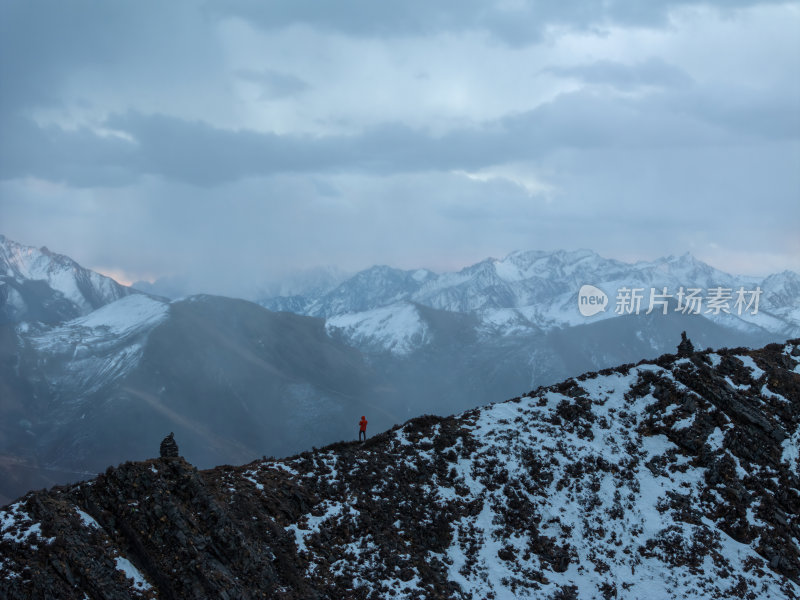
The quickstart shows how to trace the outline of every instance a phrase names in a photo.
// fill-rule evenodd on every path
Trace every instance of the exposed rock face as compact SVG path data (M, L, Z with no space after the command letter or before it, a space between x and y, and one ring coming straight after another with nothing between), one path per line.
M86 483L31 493L0 511L0 583L8 598L286 598L290 599L389 598L800 598L800 339L758 350L736 349L663 356L656 360L587 374L515 399L448 418L420 417L360 444L343 442L284 460L267 459L239 467L222 467L200 472L178 457L123 464Z
M172 432L167 436L162 441L160 445L160 456L163 458L174 458L179 456L179 450L177 444L174 439L174 432Z

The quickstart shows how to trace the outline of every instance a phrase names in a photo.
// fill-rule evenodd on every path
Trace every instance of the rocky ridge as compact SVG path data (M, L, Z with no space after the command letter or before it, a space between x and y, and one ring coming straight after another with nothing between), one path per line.
M447 418L424 416L371 438L365 443L343 442L286 459L264 459L242 466L198 471L181 458L162 458L112 467L93 481L30 493L0 511L0 580L6 597L111 598L548 598L795 598L800 593L800 339L753 350L741 348L673 355L580 376L517 398Z

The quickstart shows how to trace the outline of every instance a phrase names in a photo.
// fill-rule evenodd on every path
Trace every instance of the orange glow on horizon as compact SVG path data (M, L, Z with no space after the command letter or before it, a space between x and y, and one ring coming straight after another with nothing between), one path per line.
M118 268L91 267L91 270L114 280L118 283L127 287L130 287L134 282L146 280L151 283L154 281L148 277L137 277Z

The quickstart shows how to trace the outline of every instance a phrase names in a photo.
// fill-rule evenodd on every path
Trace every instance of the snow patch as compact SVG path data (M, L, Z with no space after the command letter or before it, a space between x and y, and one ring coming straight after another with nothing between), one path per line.
M18 544L28 543L35 547L34 541L39 540L48 544L53 542L56 538L41 538L41 527L40 523L34 521L30 515L22 508L22 502L20 501L5 508L0 511L0 534L2 534L2 539L14 542Z
M742 362L743 366L751 371L751 375L752 379L757 380L761 378L765 373L762 369L758 367L752 357L748 356L736 356L737 359Z
M330 333L336 332L343 335L355 345L365 346L369 349L379 349L400 356L407 355L429 342L428 327L413 304L400 303L365 312L345 314L329 318L326 324L326 330Z
M147 581L139 570L126 558L119 556L115 557L116 569L122 572L126 578L134 580L134 589L138 591L147 591L152 589L152 587Z
M800 465L797 464L800 460L800 428L790 437L785 438L781 444L782 450L781 461L788 463L796 475L800 472Z
M96 529L101 529L101 527L94 518L80 509L76 507L76 512L85 526Z
M725 434L719 427L716 427L711 434L707 438L706 442L710 447L713 453L714 452L722 450Z

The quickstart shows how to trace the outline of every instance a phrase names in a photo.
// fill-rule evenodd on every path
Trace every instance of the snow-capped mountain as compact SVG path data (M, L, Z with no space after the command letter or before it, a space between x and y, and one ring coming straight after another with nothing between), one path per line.
M414 292L426 282L435 276L432 272L422 269L411 271L405 271L385 266L375 266L357 274L332 290L324 294L304 308L303 313L312 316L327 317L370 310L408 299L413 299Z
M546 332L618 317L633 311L633 304L626 312L620 301L623 288L638 290L637 314L647 314L653 296L653 310L663 310L657 299L666 291L667 313L676 313L683 306L700 321L708 320L734 332L757 336L765 334L781 340L800 334L800 275L787 271L763 279L726 274L688 255L630 264L602 257L588 250L550 252L534 251L513 253L501 260L488 259L454 273L435 274L426 270L406 271L384 267L374 267L358 274L329 292L314 296L279 297L263 301L262 305L298 313L327 317L329 330L348 337L356 345L373 353L385 341L384 351L407 354L431 340L430 336L415 335L422 325L409 319L409 302L449 312L475 314L478 318L477 331L487 340L510 336L539 336ZM578 292L584 284L594 285L606 293L609 303L605 311L588 318L578 311ZM719 287L728 297L721 310L708 309L708 295ZM700 291L701 303L690 307L683 298L692 289ZM736 305L739 290L747 302L760 289L759 305ZM403 336L394 325L407 322L413 331ZM417 342L397 345L400 336ZM387 335L387 323L394 323L392 335Z
M68 257L51 252L45 247L40 249L19 244L0 234L0 324L30 320L49 322L62 322L85 314L136 291L121 285L112 279L83 267Z
M164 429L181 434L196 463L202 466L245 461L266 453L281 456L338 439L352 427L351 415L369 413L372 426L384 430L420 413L450 414L588 371L671 352L685 329L699 347L756 346L790 337L797 318L797 275L786 272L764 279L760 321L713 319L672 311L668 314L614 315L611 310L587 319L577 309L576 289L587 281L594 283L632 281L643 287L670 275L667 286L691 277L698 287L744 280L719 273L687 256L631 265L602 258L591 252L515 253L501 261L490 259L456 273L438 275L425 270L369 269L330 290L322 283L311 296L278 297L286 312L274 313L250 302L211 296L194 296L171 302L122 288L122 297L88 313L48 284L46 273L81 273L80 268L64 256L37 270L32 263L47 264L49 253L17 246L16 272L1 288L46 290L65 311L38 319L33 309L15 315L24 321L0 324L0 503L34 487L74 480L78 474L103 470L111 459L142 458L145 447Z
M106 598L267 597L294 599L354 598L529 599L639 599L800 598L800 428L800 339L759 349L690 352L586 374L518 397L446 418L424 415L360 443L342 442L282 460L263 459L238 467L226 466L199 472L182 458L156 458L111 468L90 482L29 494L0 511L0 573L8 598L81 597L100 591Z

